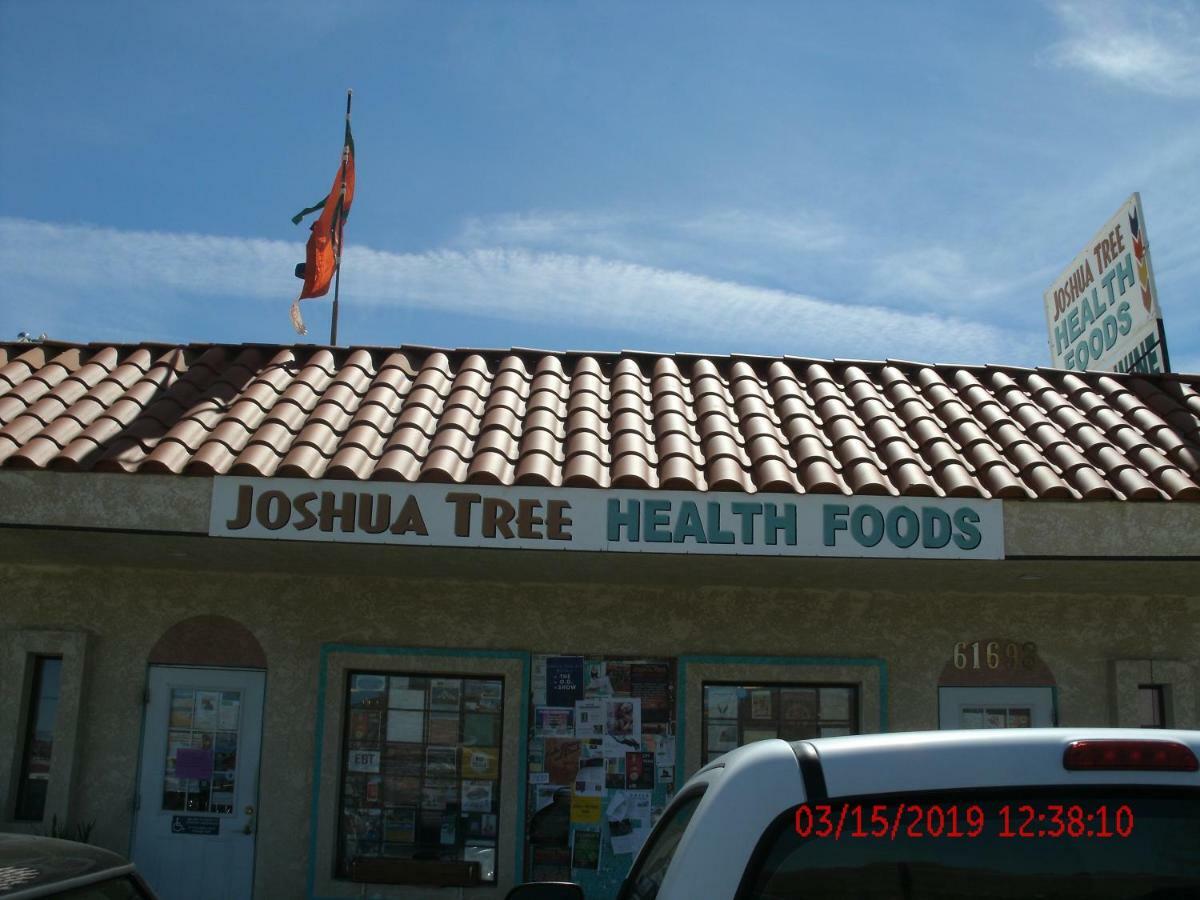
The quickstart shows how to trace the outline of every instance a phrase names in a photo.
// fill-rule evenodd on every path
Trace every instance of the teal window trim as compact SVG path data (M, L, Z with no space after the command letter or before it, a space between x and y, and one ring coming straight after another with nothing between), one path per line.
M749 656L701 655L703 656L678 656L677 677L678 686L677 699L676 771L678 779L686 770L686 741L687 669L690 664L801 666L860 666L877 668L879 678L879 733L886 733L888 729L888 672L886 660L878 658ZM683 786L676 780L677 791Z
M517 660L521 662L519 760L519 786L516 809L518 829L514 837L514 885L523 878L525 811L528 776L528 699L531 689L531 653L524 651L500 651L454 648L404 648L385 646L342 644L322 644L320 656L312 781L312 799L310 813L309 861L306 892L310 900L346 900L338 897L319 897L315 895L321 771L329 657L334 654L376 655L382 657L463 657L489 659Z

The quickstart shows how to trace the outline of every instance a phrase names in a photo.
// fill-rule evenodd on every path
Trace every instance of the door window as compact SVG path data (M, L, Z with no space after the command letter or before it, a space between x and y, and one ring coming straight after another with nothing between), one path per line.
M161 809L226 814L234 813L239 725L241 716L242 692L235 690L204 690L188 687L172 689L168 718L168 733Z

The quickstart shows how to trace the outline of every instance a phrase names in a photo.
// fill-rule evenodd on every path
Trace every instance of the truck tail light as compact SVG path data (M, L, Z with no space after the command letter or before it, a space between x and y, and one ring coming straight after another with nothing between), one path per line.
M1068 770L1130 770L1153 771L1200 771L1200 762L1194 752L1186 745L1176 741L1160 740L1138 740L1104 739L1098 740L1078 740L1071 743L1063 753L1063 767Z

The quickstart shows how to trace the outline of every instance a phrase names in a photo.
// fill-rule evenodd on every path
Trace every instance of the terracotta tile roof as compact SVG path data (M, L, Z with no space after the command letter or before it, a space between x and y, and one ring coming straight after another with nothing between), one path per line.
M782 358L568 352L444 350L424 347L362 348L262 345L73 345L0 344L0 468L31 469L598 487L1026 498L1200 501L1200 375L1136 376L1004 367Z

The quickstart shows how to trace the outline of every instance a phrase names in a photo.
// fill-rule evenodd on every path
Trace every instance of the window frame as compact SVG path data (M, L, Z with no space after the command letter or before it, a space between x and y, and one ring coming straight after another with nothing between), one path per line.
M370 883L353 881L336 875L341 793L342 738L349 721L347 698L350 672L417 674L428 677L484 677L504 680L501 720L500 800L495 881L461 889L465 895L482 900L501 900L518 881L524 865L520 822L524 822L524 783L527 778L525 735L528 721L524 699L528 694L530 681L530 654L523 651L493 651L445 648L404 648L363 645L325 644L321 650L317 699L307 893L308 897L353 898L371 890ZM431 885L379 885L395 900L418 900L429 895ZM499 835L513 834L512 844L506 844Z
M47 790L54 767L54 747L58 721L58 704L62 691L62 655L34 654L30 661L29 690L24 702L25 712L24 734L20 746L20 760L13 816L15 821L40 822L44 816L47 795L43 794L41 803L42 809L37 816L23 814L22 808L29 800L33 751L37 733L37 723L41 716L47 663L58 662L57 688L54 700L55 705L54 718L51 728L49 766L46 774Z
M61 823L71 823L76 800L81 716L86 696L86 674L91 636L84 631L25 629L13 629L0 633L0 683L18 686L16 690L0 692L0 771L6 777L0 777L0 824L2 830L20 833L43 833L55 818ZM16 819L17 795L24 759L24 739L28 732L34 668L38 657L58 657L62 659L52 761L42 818L38 820Z
M678 664L677 720L680 724L677 742L677 761L676 784L682 784L706 764L701 758L703 707L703 685L707 683L786 684L807 683L857 687L858 733L880 733L888 731L887 681L888 673L886 661L880 658L802 657L680 656Z
M344 809L346 802L346 777L348 773L346 766L352 740L352 714L355 710L350 704L353 688L353 679L360 675L384 677L417 678L429 681L446 679L460 681L497 682L501 683L501 707L496 713L498 732L498 741L496 745L500 750L498 768L503 769L504 724L503 705L510 686L503 675L433 673L411 670L398 671L394 668L381 669L354 669L348 671L343 693L345 713L341 738L340 765L338 776L338 808ZM497 834L491 839L496 859L496 875L493 880L480 882L482 886L492 886L498 883L500 871L499 859L505 842L497 826ZM338 816L338 838L335 851L335 864L338 869L350 868L351 862L342 860L344 817ZM422 805L419 799L412 804L415 810L414 825L419 833ZM422 745L426 752L432 746L449 746L441 743L431 743L427 727ZM420 782L423 790L427 779L425 760L427 756L423 752L422 757ZM374 858L385 860L402 860L416 857L398 857L382 855ZM503 795L498 771L496 781L496 793L502 801ZM458 713L460 737L464 710L460 706ZM461 788L462 782L468 779L461 773L454 778ZM460 757L464 746L460 741L454 745ZM422 711L427 714L436 711L427 705ZM419 851L422 845L415 839L413 844ZM389 689L391 684L385 683L385 694ZM380 727L386 727L381 717ZM386 742L382 738L378 741L381 745ZM336 876L343 880L348 876ZM385 713L391 708L384 707ZM496 811L497 822L500 816Z

